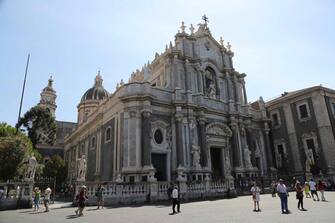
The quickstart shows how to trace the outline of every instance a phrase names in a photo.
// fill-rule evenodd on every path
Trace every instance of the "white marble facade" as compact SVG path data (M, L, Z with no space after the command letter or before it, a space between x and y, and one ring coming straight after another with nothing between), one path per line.
M70 179L76 179L76 160L84 154L87 159L86 181L136 182L157 180L159 181L225 179L241 176L270 175L272 161L270 147L268 121L262 99L259 103L260 110L252 109L248 104L245 83L246 74L237 72L234 68L232 61L234 54L229 43L226 47L222 38L218 41L214 39L205 20L196 31L192 25L188 34L184 24L175 36L174 42L167 45L164 52L156 55L154 60L144 65L142 69L133 72L127 84L121 81L110 96L107 91L101 98L89 98L86 93L78 107L80 119L79 127L65 139L65 153L69 168ZM90 111L82 118L88 99ZM99 73L101 87L102 80Z

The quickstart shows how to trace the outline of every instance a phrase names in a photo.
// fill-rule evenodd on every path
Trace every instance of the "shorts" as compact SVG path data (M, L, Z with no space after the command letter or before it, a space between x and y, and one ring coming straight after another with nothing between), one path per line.
M97 196L97 201L99 202L103 202L104 200L103 196Z

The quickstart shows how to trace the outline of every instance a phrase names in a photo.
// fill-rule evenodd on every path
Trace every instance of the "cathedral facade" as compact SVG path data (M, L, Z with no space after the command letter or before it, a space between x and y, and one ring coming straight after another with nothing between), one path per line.
M188 34L183 23L173 43L168 44L164 52L160 54L156 53L154 60L132 74L127 84L122 81L111 94L103 88L100 72L96 76L94 86L84 94L78 106L78 127L65 138L65 158L69 168L69 181L75 181L78 177L78 159L86 159L85 182L133 182L176 181L231 180L241 177L273 176L276 170L273 166L269 133L270 120L267 116L264 102L260 99L256 110L248 104L245 83L246 74L235 71L233 64L233 54L229 41L226 47L222 38L218 41L214 39L205 20L197 30L191 25Z

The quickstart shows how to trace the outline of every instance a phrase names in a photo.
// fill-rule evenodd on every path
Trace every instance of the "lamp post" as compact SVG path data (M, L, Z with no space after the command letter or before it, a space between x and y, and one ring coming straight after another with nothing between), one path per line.
M19 111L18 117L18 121L16 122L19 122L20 121L20 117L21 113L22 105L24 93L26 81L26 79L28 68L30 56L30 54L28 54L26 66L24 80L23 84L21 97ZM18 131L19 126L16 126L16 133L17 135Z

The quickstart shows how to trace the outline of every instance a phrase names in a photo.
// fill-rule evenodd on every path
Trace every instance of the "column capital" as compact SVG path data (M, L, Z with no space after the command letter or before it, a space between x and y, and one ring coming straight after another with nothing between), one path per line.
M206 121L206 118L203 116L201 116L197 118L198 121L200 125L205 125Z
M176 112L175 117L176 122L181 122L183 118L183 114L181 113L177 113Z
M263 132L267 135L269 134L270 130L269 126L267 122L266 123L265 121L264 126Z
M127 113L129 113L129 117L131 118L135 118L137 114L137 111L135 110L131 110Z
M142 110L141 113L143 117L148 118L150 117L152 112L150 111L152 110Z

